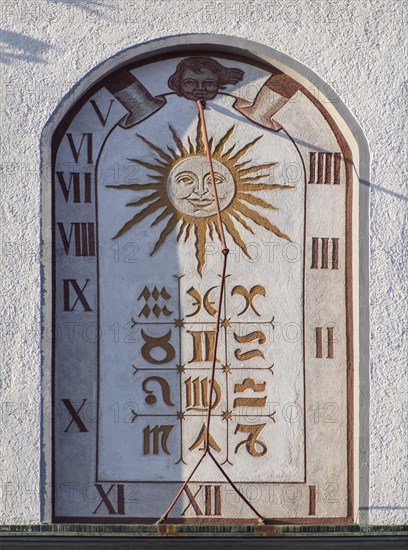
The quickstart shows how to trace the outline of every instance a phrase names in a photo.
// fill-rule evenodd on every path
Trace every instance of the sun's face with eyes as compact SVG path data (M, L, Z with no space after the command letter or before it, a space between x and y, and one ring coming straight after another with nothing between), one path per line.
M170 200L178 211L190 216L207 217L216 214L216 204L214 198L211 179L209 171L207 158L203 156L193 156L177 163L171 171L167 180L167 192ZM212 160L214 177L217 188L217 194L221 211L228 207L231 203L235 195L235 184L233 176L229 169L217 160Z
M198 273L202 276L205 263L205 251L207 239L213 240L215 235L219 235L219 230L217 225L216 208L206 154L199 120L194 144L189 136L185 145L172 126L170 128L176 148L168 147L169 153L147 140L142 136L137 136L145 142L156 156L149 163L139 159L128 159L153 172L148 174L150 182L106 187L144 192L142 197L126 205L138 209L137 213L127 221L113 238L118 238L129 231L150 215L158 214L151 222L151 228L162 224L162 230L151 253L151 256L161 247L172 232L178 228L177 241L195 238L195 252ZM279 191L293 188L285 185L272 184L267 181L276 163L251 165L251 160L242 160L262 137L261 135L238 150L236 144L229 144L236 127L232 126L215 145L214 138L209 139L209 144L222 219L226 231L246 255L250 257L242 235L242 228L254 234L254 226L258 225L280 237L290 241L289 237L253 206L271 210L277 210L270 202L253 194L262 191Z

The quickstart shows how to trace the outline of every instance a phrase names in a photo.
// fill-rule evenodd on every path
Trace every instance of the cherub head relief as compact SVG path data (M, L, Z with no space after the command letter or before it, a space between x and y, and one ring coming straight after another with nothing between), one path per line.
M244 71L237 68L227 68L211 58L199 57L190 57L180 62L177 66L176 71L168 80L168 85L178 95L194 101L200 100L205 101L213 99L219 91L225 89L227 85L235 85L243 79Z

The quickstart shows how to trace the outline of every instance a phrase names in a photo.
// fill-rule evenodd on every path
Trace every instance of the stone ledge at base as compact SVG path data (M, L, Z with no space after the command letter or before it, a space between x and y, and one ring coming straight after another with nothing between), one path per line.
M77 550L97 549L102 550L133 550L136 546L138 550L173 550L184 549L207 550L210 542L212 550L247 550L249 540L251 550L260 550L270 548L274 550L345 550L352 548L371 550L406 550L408 543L408 526L377 526L355 525L325 526L270 525L263 526L221 525L108 525L74 524L30 524L28 525L8 525L0 526L0 550L44 550L48 549Z
M76 523L68 524L53 523L55 524L30 524L0 525L0 539L12 537L96 537L100 538L109 537L121 538L126 537L249 537L363 537L408 537L408 525L382 525L380 526L351 524L347 525L220 525L150 524L80 524Z

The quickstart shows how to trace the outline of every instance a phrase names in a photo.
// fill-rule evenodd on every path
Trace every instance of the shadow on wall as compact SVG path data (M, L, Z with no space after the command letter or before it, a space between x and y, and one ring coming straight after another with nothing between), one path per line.
M116 7L111 0L47 0L51 3L56 4L64 4L69 6L73 8L79 8L86 12L86 13L95 15L105 19L112 19L115 12Z
M408 196L403 194L398 193L388 189L383 186L370 182L366 180L360 180L361 184L362 184L370 188L370 190L375 191L379 191L384 193L388 195L403 201L408 201Z
M51 47L50 45L43 41L38 40L23 34L7 30L0 29L0 63L9 64L16 60L25 60L37 63L46 63L44 55Z

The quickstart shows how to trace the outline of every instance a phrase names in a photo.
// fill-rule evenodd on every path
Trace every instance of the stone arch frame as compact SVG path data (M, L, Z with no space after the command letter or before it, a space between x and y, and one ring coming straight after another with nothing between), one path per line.
M101 63L84 76L61 101L44 127L41 139L42 209L42 242L45 246L43 265L42 387L43 396L42 457L42 520L51 521L50 488L53 483L53 466L51 457L52 437L52 425L50 421L52 376L50 367L51 347L47 328L52 322L52 302L49 298L52 294L51 264L46 244L52 242L50 205L51 201L51 160L50 145L53 134L69 111L75 106L78 98L84 97L95 84L111 72L130 62L143 60L149 57L185 51L186 46L192 49L210 53L217 50L245 57L251 60L272 65L297 81L313 94L318 94L319 100L345 138L352 151L354 163L349 170L359 175L353 194L353 284L352 294L354 303L354 369L351 399L354 406L351 422L353 427L354 451L353 457L352 504L349 515L349 521L363 521L368 504L369 425L368 421L369 401L369 335L368 265L369 181L369 151L366 139L359 125L336 92L315 73L301 63L270 47L232 36L207 34L187 34L156 39L124 50Z

